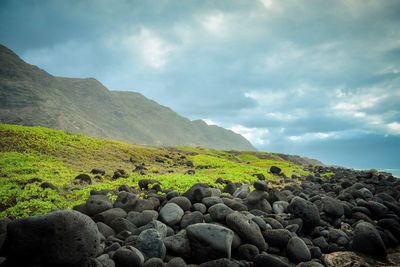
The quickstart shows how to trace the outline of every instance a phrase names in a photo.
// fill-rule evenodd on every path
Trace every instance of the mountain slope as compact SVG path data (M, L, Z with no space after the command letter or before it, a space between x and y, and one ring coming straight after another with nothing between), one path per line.
M99 82L92 78L85 79L56 77L51 75L35 66L27 64L9 49L0 45L0 122L27 125L38 125L58 129L62 129L72 133L83 133L97 137L117 139L132 143L165 146L183 145L188 146L201 146L211 148L229 150L256 150L244 137L229 130L215 126L210 126L201 121L191 121L179 115L167 107L162 106L138 93L130 92L110 91Z

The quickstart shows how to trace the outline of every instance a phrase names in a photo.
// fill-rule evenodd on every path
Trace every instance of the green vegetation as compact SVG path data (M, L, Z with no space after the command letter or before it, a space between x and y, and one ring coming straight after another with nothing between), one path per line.
M320 175L320 176L324 178L329 178L335 175L335 173L333 172L327 172Z
M43 127L31 127L0 124L0 217L6 217L16 218L25 216L45 213L55 209L61 209L70 208L85 201L89 195L91 190L108 189L115 189L121 185L125 185L137 187L139 179L156 179L160 182L163 188L169 188L181 192L185 191L196 183L205 183L222 189L222 185L215 183L216 178L228 179L234 182L251 183L258 179L252 175L257 173L262 174L275 185L279 185L281 178L268 172L272 165L279 166L287 177L294 175L302 176L310 174L299 165L282 159L274 153L222 151L197 147L153 147L133 145L106 139L91 138L80 134L76 135L69 134L59 130L53 130ZM81 173L89 173L94 168L105 170L106 174L102 176L91 175L92 185L74 184L74 178ZM129 174L129 178L112 179L113 172L118 169L123 169ZM147 173L142 175L134 170L136 165L142 164L146 167ZM48 188L43 189L40 184L47 181L57 187L59 191ZM186 174L189 169L195 170L195 174Z

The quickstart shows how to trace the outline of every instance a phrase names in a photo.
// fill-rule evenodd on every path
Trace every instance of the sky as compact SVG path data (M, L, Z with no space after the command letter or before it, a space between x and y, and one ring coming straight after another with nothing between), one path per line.
M36 65L57 76L80 77L94 77L112 90L136 91L190 119L198 119L230 129L245 136L258 150L294 154L316 158L325 163L355 168L400 168L400 1L338 0L277 1L273 0L209 0L83 1L67 1L1 0L0 5L0 42L13 50L29 63Z

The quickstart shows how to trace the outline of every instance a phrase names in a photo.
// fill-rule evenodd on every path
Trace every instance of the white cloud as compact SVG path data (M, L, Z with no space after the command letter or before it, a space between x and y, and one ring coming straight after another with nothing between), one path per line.
M209 125L218 125L217 122L216 122L211 119L202 119L203 121Z
M201 19L201 23L204 28L205 29L212 34L218 35L223 33L226 29L226 16L222 13L218 13L216 14L208 15L204 17Z
M141 28L139 35L133 35L123 38L122 43L124 47L136 55L138 55L150 66L156 69L160 69L161 68L168 63L169 55L175 50L174 46L170 44L158 36L152 31L146 28Z
M387 126L390 132L397 135L400 134L400 123L398 122L392 122L388 124L387 125Z
M268 129L264 128L249 128L242 125L235 125L230 128L229 129L236 133L237 133L243 136L251 142L252 144L257 145L264 145L269 143L270 142L266 139L269 132Z
M289 136L288 139L293 142L302 142L307 141L322 140L338 138L339 136L337 133L333 132L316 132L314 133L306 133L302 135Z

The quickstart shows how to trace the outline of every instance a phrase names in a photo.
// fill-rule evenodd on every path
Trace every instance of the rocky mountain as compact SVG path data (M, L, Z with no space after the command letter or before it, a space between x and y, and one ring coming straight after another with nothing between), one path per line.
M26 63L8 48L0 45L0 122L27 125L38 125L67 131L73 133L83 133L97 137L117 139L132 143L162 146L200 146L210 148L229 150L255 150L248 140L240 135L221 127L208 125L200 120L192 121L179 115L169 108L162 106L138 93L109 90L97 80L92 78L72 78L56 77L37 67Z

